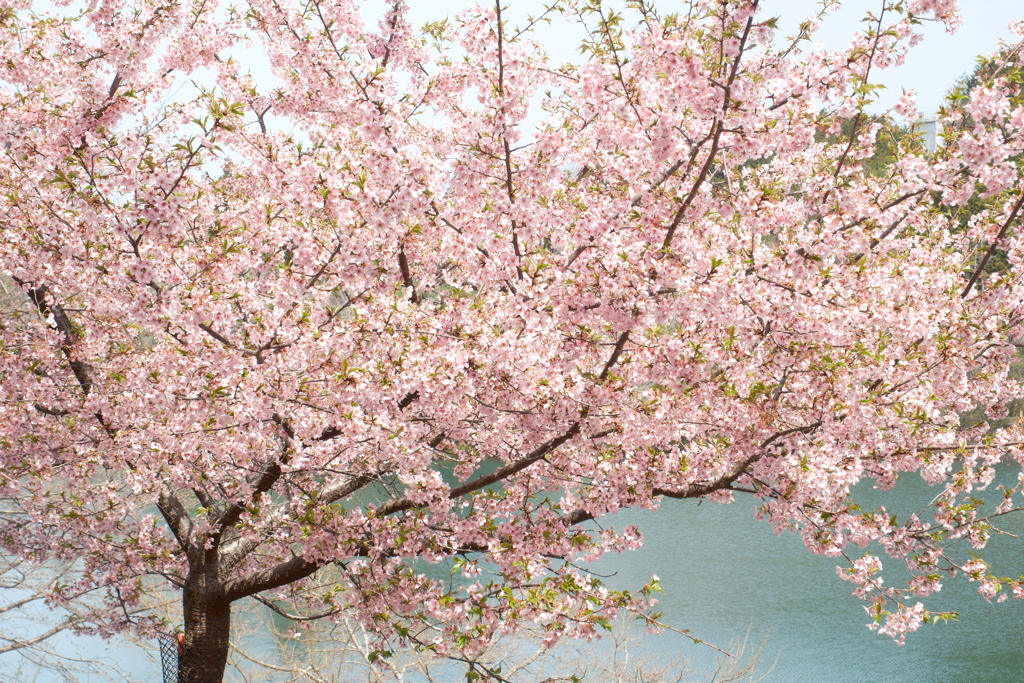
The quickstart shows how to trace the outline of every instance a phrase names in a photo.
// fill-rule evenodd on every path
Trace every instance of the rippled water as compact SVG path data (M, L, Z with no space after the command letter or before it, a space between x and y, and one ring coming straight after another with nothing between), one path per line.
M665 592L658 607L672 626L691 629L694 636L722 646L743 636L749 625L752 642L768 637L760 661L763 671L775 664L765 681L800 683L877 683L909 681L995 683L1024 680L1024 603L1015 601L991 605L977 594L977 584L958 579L946 582L943 590L924 601L931 610L956 609L962 621L924 626L901 646L865 628L869 620L861 601L851 596L852 585L836 576L837 558L813 556L795 534L776 535L768 525L754 520L753 501L740 499L730 505L668 500L658 512L626 512L618 514L615 524L637 523L645 534L645 546L637 552L604 558L595 566L603 572L618 572L610 582L620 587L641 585L651 574L658 574ZM890 492L860 491L870 501L884 501L891 510L904 513L918 509L935 493L913 475ZM1019 576L1024 570L1024 546L1016 538L996 537L984 555L998 575ZM707 670L715 654L670 632L648 639L650 650L674 655L681 647L697 668ZM1002 529L1024 535L1024 519L1003 518ZM887 561L885 574L894 585L900 576L895 559Z
M795 534L776 535L768 525L754 520L754 501L744 497L729 505L668 500L659 511L623 511L613 518L614 525L638 524L646 537L643 549L605 558L591 567L602 574L615 574L606 580L615 587L637 588L657 573L664 589L659 607L667 624L691 630L693 636L724 647L744 637L748 630L751 643L766 642L758 666L768 683L902 683L906 681L996 683L1024 680L1024 602L1014 601L991 606L976 593L977 586L960 579L948 581L941 592L925 600L932 610L954 609L962 613L961 622L924 626L901 646L867 629L863 603L851 596L852 585L836 576L837 558L813 556ZM160 680L155 664L130 643L60 637L61 649L89 655L105 654L142 680ZM710 673L718 653L668 632L644 638L646 653L666 659L688 658L699 679ZM902 516L923 506L935 493L913 475L889 492L876 492L865 486L859 493L868 506L883 503ZM1000 575L1018 576L1024 569L1024 543L1014 538L997 536L984 555ZM1024 535L1024 517L1003 519L1002 529ZM892 584L900 578L896 561L889 560L886 575Z

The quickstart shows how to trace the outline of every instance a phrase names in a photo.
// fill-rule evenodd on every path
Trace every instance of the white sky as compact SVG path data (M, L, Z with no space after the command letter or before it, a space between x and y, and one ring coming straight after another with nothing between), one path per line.
M888 86L881 94L879 108L887 108L893 105L904 89L917 91L919 108L923 112L932 112L939 106L946 91L958 77L974 69L976 56L994 51L1001 39L1009 41L1013 37L1007 28L1008 21L1024 20L1024 0L960 0L964 22L954 35L948 35L940 25L930 24L920 27L925 39L912 50L903 66L887 70L876 75L876 81ZM839 47L844 45L850 34L859 28L859 22L867 11L876 11L881 5L881 0L846 0L839 12L824 23L816 39L828 47ZM816 3L810 0L766 0L766 12L782 16L782 21L799 23L799 16L812 13Z
M1024 20L1024 0L960 0L964 23L954 35L948 35L941 26L930 23L918 28L925 36L922 43L912 50L904 66L873 73L873 82L886 85L872 111L880 112L892 106L905 89L916 91L919 110L924 114L935 112L945 93L957 78L973 69L977 55L990 53L998 47L1000 39L1009 40L1011 36L1006 24L1012 20ZM814 40L831 49L843 48L853 32L862 28L861 20L868 11L878 12L884 0L844 0L841 7L825 21ZM762 0L763 17L777 16L780 20L779 38L793 34L800 22L818 12L819 0ZM570 62L579 58L578 48L582 35L578 30L569 32L563 22L538 28L535 36L553 59ZM472 0L406 0L410 6L411 20L415 26L459 14ZM527 15L540 13L552 0L501 0L507 8L505 15L514 26L522 23ZM376 22L371 17L380 17L387 0L363 0L366 23L371 26ZM247 60L255 74L265 70L264 59L250 55ZM684 0L657 0L659 6L668 11L684 5ZM36 2L37 9L56 9L45 0ZM625 0L604 0L608 5L621 6ZM195 74L182 82L203 78L200 74ZM489 4L494 0L477 0Z
M976 55L990 53L996 49L1000 39L1010 40L1007 22L1024 19L1024 0L960 0L965 21L955 35L947 35L941 26L927 25L920 28L926 39L911 52L904 66L876 73L875 82L885 84L876 109L881 110L893 105L904 89L917 91L919 108L923 112L932 112L938 107L946 91L959 76L973 69ZM861 28L860 21L868 11L877 12L881 8L882 0L846 0L840 9L825 22L815 39L829 48L843 48L852 32ZM815 0L763 0L764 17L776 16L780 17L780 37L792 34L801 21L816 13L819 3ZM468 0L409 0L413 23L418 25L456 14L469 5ZM564 30L546 29L538 36L553 58L567 61L575 58L580 36L565 34ZM539 14L545 2L541 0L502 0L509 8L508 14L514 22L529 14ZM667 9L682 4L677 0L665 0L660 4Z

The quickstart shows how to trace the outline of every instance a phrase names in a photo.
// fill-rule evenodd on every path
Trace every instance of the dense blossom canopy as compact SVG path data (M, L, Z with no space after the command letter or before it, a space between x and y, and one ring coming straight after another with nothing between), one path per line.
M638 529L598 528L587 522L624 507L656 508L662 497L756 496L772 525L797 528L813 552L851 557L843 572L872 603L879 627L898 638L930 615L907 591L928 596L952 566L942 545L961 536L982 548L991 527L970 495L991 482L996 462L1024 460L1012 428L961 417L980 408L996 419L1021 389L1008 375L1024 302L1019 273L1024 109L1013 59L944 115L945 144L933 155L889 119L866 116L873 71L901 62L921 18L956 25L956 0L893 2L842 51L813 48L814 19L793 39L778 38L768 2L709 0L616 12L595 2L567 2L544 18L586 23L589 35L577 64L555 64L494 6L467 10L455 20L415 29L399 1L376 23L350 1L97 0L49 14L23 0L0 12L0 265L26 299L0 318L0 541L9 552L82 560L86 578L60 595L103 588L111 599L95 623L115 629L152 574L184 588L187 626L196 605L284 589L295 611L350 613L381 636L470 651L524 619L545 625L550 637L589 635L618 609L643 611L655 584L634 593L612 592L574 563L640 544ZM916 472L937 488L933 511L898 523L883 510L866 514L850 499L851 486L866 478L888 488L904 472ZM914 582L902 591L881 584L878 559L857 548L873 541L912 568ZM980 561L963 568L991 594L1024 586L990 577ZM463 577L449 582L424 565L451 558ZM305 580L324 567L330 587L301 592ZM980 193L987 207L965 222L960 207ZM895 108L898 122L916 118L912 95ZM868 167L884 137L890 159ZM1020 493L1007 490L999 511L1019 505ZM244 56L266 54L270 64L246 66Z

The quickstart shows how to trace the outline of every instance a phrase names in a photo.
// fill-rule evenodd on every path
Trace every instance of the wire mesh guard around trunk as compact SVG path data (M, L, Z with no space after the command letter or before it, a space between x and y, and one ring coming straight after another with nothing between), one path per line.
M160 657L163 675L163 683L179 683L179 646L177 634L171 633L161 633L157 636L160 648Z

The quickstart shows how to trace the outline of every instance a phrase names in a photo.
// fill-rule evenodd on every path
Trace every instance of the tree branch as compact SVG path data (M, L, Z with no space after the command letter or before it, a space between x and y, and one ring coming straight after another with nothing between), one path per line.
M821 420L809 425L793 428L776 433L762 442L758 451L738 463L725 475L713 481L701 484L694 484L675 490L655 487L651 490L651 495L679 499L699 498L721 490L732 490L732 486L735 481L745 474L747 469L764 455L764 449L776 441L796 433L810 433L822 425ZM594 519L594 515L582 508L578 508L562 516L563 523L570 526Z
M415 287L404 248L400 246L398 253L398 258L400 270L403 280L403 285L411 290L411 302L415 304L419 303L419 297Z
M805 434L813 431L822 425L821 420L809 425L793 428L779 432L764 440L757 451L735 465L729 473L714 481L703 484L693 484L677 490L654 488L651 494L680 499L701 497L729 487L746 472L747 468L761 458L764 454L764 449L776 441L792 434L801 433Z
M961 294L961 299L966 298L974 285L981 276L988 261L995 252L1010 226L1016 219L1024 204L1024 192L1022 192L1010 215L1004 223L995 239L976 268L972 276L967 284Z
M169 484L164 483L160 490L157 506L181 548L187 555L191 564L197 559L195 546L191 543L191 536L193 524L186 510L172 490Z
M316 502L322 505L329 505L353 494L373 481L375 477L368 475L359 475L337 482L322 489L315 498ZM228 544L221 546L221 554L219 568L221 576L225 575L250 553L260 545L261 541L253 538L247 539L238 538L233 540Z
M476 478L450 490L448 497L452 499L474 492L511 476L542 459L548 454L580 433L580 424L574 421L568 431L562 435L545 442L525 456L501 468L490 474ZM375 517L381 517L421 506L406 497L401 497L387 502L375 511Z
M84 393L88 395L93 385L93 369L91 365L75 358L74 347L82 336L74 327L62 305L58 303L52 293L46 285L41 285L37 287L30 287L24 281L14 278L19 285L27 288L27 295L44 319L52 317L54 326L62 335L61 349L68 361L72 371Z
M35 637L25 640L18 640L6 645L0 646L0 654L4 654L10 652L33 646L51 637L60 632L73 627L83 620L80 616L69 619L65 622Z
M612 354L599 376L600 381L606 380L611 370L617 362L630 335L630 330L626 330L618 337Z
M724 119L728 113L732 86L738 73L741 61L753 22L753 15L747 21L742 35L739 42L738 51L731 67L729 77L723 88L723 108L721 117L717 118L713 130L712 144L707 158L701 170L690 191L677 211L667 230L662 248L667 249L671 246L676 230L683 220L686 211L693 202L706 179L713 164L719 148L721 137L725 127ZM755 0L754 4L755 8L759 2Z
M254 571L244 576L225 581L223 594L226 600L230 602L262 592L284 586L308 577L317 571L322 565L298 556L269 568Z
M258 500L261 495L269 491L276 483L282 475L281 463L276 459L265 466L253 485L252 501ZM212 549L216 550L219 546L225 532L236 525L246 508L245 504L241 502L234 502L223 514L218 521L218 531L212 536L213 544ZM296 437L289 419L275 413L272 418L292 440Z

